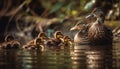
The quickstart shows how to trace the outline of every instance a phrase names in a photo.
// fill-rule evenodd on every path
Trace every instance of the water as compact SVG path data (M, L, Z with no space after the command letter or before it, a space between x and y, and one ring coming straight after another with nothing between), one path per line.
M23 49L17 50L0 50L0 69L120 69L120 42L116 42L118 43L114 43L113 46L88 46L82 45L78 46L74 46L74 49L68 50L47 50L43 52L32 50L21 50Z

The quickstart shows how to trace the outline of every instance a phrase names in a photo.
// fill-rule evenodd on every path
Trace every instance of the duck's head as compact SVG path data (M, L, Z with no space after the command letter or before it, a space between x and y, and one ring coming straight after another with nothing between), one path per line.
M7 35L5 38L5 41L8 42L12 40L14 40L14 39L13 35L9 35L11 34Z
M54 33L54 37L57 39L59 39L63 41L63 37L64 37L62 32L61 31L57 31Z
M80 22L77 22L75 26L70 29L71 31L78 30L83 30L84 29L86 25L83 21L78 21Z
M92 17L96 17L95 18L99 19L100 22L104 23L105 16L103 11L99 8L95 8L92 12L93 13L89 13L91 14L85 17L88 19Z
M47 33L41 32L43 33L39 33L38 36L39 37L44 41L46 41L48 38L46 34Z

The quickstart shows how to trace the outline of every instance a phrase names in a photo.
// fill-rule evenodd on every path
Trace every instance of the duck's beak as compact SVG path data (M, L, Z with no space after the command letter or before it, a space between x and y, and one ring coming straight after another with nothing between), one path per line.
M70 29L71 31L76 30L78 30L78 28L79 27L75 26Z
M93 13L91 13L91 14L85 17L87 19L94 17Z

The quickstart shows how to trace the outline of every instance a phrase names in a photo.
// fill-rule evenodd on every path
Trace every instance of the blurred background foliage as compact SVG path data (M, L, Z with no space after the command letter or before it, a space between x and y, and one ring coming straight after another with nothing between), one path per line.
M54 30L60 30L60 29L65 31L67 28L67 33L71 27L76 23L76 19L78 20L83 17L90 13L94 8L99 7L104 11L106 18L106 24L112 26L116 26L120 25L120 0L84 0L0 0L0 37L2 37L2 34L14 33L20 37L26 36L31 37L31 35L35 37L36 35L35 36L36 31L39 32L46 32L50 31L51 32ZM61 27L66 27L66 29L61 29ZM112 21L112 23L110 22L108 21ZM49 32L48 34L50 34Z
M102 8L103 10L106 14L107 16L108 14L108 19L118 20L119 18L120 12L119 14L120 10L119 5L120 5L120 1L118 0L101 0L103 1L97 0L14 0L16 1L12 0L0 0L0 10L2 11L6 11L4 12L5 14L0 13L0 15L6 15L7 12L7 14L11 12L12 13L13 8L15 12L15 9L21 6L21 10L24 11L19 13L22 14L37 15L43 17L60 17L71 16L75 17L77 16L84 15L92 10L93 8L98 7ZM111 17L109 16L113 15L115 16Z

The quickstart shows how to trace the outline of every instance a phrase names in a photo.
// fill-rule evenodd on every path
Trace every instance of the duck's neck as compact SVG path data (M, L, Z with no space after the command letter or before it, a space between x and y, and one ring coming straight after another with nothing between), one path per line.
M97 18L96 22L97 21L99 23L103 24L104 22L104 18Z

